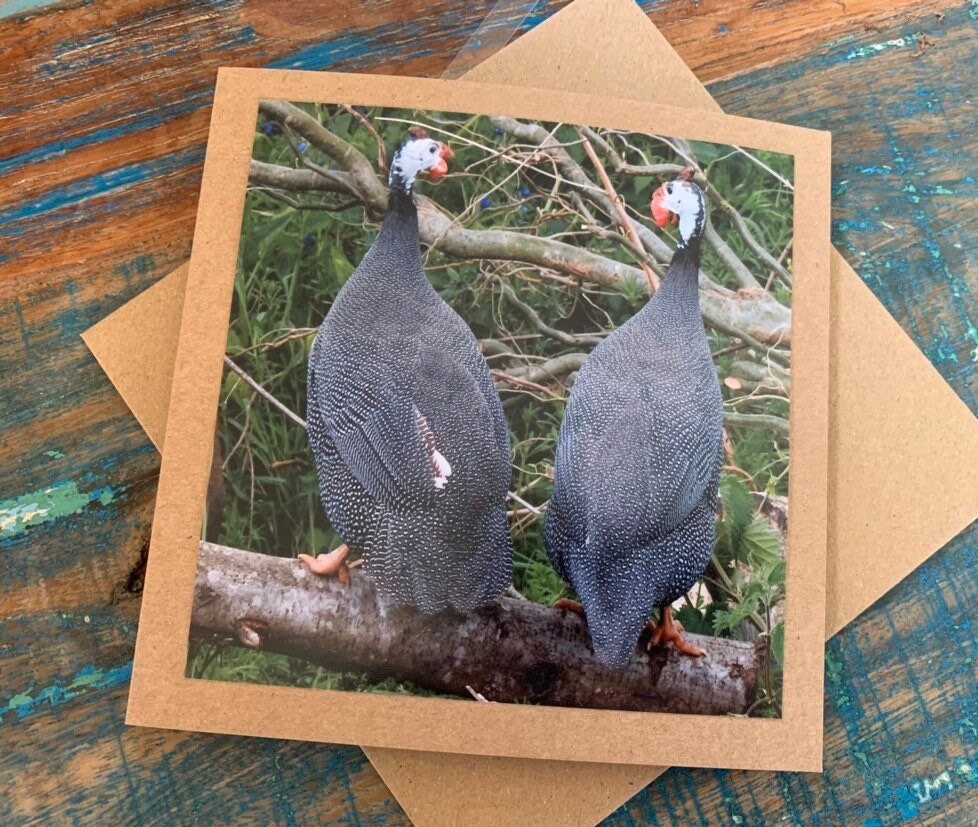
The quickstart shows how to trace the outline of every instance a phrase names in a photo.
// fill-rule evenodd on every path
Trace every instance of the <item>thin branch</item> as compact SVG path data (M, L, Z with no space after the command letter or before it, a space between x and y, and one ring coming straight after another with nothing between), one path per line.
M758 242L740 213L713 188L711 195L714 204L729 218L736 229L747 244L762 261L781 275L790 278L790 274L780 261Z
M352 106L341 103L341 108L349 114L365 129L371 134L377 146L377 163L380 170L387 172L389 168L387 162L385 144L376 130L367 118Z
M751 153L738 146L734 145L734 149L745 156L755 164L767 172L776 179L790 191L794 192L794 185L758 158Z
M310 169L293 169L289 167L252 160L250 164L249 186L286 190L292 192L330 192L348 195L358 195L347 173L326 170L327 175L320 174Z
M498 276L495 278L503 294L510 303L521 311L535 328L546 335L565 344L571 345L588 344L595 345L602 341L600 337L578 334L570 334L547 325L533 308L521 300L511 286L502 277Z
M541 364L529 365L512 369L501 376L504 381L518 381L534 383L559 380L569 374L580 369L587 357L586 353L568 353L549 359Z
M264 398L296 424L304 429L307 427L305 421L283 404L263 387L247 373L237 365L228 357L228 356L224 356L224 364L237 375L256 392Z
M642 247L641 242L633 224L630 220L620 198L615 190L611 181L587 137L580 132L584 148L595 169L614 208L619 223L636 247ZM639 261L647 279L650 293L655 293L659 287L659 278L644 261Z
M531 512L537 515L542 515L544 512L539 508L533 505L514 492L508 492L508 498L521 505Z

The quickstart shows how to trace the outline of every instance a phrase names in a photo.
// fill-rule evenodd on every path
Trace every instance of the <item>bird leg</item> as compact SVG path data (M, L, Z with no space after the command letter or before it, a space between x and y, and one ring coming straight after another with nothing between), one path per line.
M314 557L304 554L299 554L298 559L314 574L321 576L337 576L342 586L348 586L350 582L350 568L346 560L350 553L349 547L345 543L328 553L322 553Z
M581 603L565 598L560 598L553 604L553 608L566 610L584 617L585 613L583 605Z
M647 649L663 646L670 641L680 653L695 657L702 657L706 653L698 647L684 640L682 636L683 626L677 621L673 620L671 607L667 606L661 609L661 616L659 624L648 623L652 633Z

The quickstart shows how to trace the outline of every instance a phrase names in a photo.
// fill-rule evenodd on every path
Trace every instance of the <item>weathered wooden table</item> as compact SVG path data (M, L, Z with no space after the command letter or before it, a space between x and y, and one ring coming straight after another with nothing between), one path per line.
M407 820L359 749L127 729L123 717L159 458L79 338L79 333L188 258L215 68L229 64L439 75L491 6L491 0L403 0L339 4L293 0L99 0L49 5L43 0L0 2L0 368L0 505L11 508L54 486L45 520L28 528L7 527L0 540L0 823L401 824ZM782 0L646 0L643 6L728 111L834 131L834 241L970 407L978 411L978 1ZM826 770L823 776L671 770L609 819L608 824L813 824L978 823L978 669L972 613L978 606L978 530L972 527L829 644L827 652ZM539 23L563 3L539 2L523 27Z

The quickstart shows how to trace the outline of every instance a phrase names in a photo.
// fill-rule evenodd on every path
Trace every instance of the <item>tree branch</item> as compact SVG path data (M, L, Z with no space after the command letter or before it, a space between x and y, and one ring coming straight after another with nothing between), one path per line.
M428 198L418 197L420 239L425 244L455 258L479 258L518 261L563 273L588 282L619 289L626 280L646 281L642 270L570 244L508 230L473 230L458 226ZM791 311L762 290L752 296L741 296L712 282L701 272L701 305L706 324L722 332L741 331L760 342L790 346ZM348 176L351 185L370 213L377 218L386 212L388 190L364 155L328 130L316 119L289 103L281 101L261 101L260 108L264 114L288 127L335 160ZM558 146L553 157L567 178L586 186L589 195L613 215L614 208L604 191L594 186L573 159ZM631 221L631 225L646 249L663 262L672 257L671 247L640 223ZM491 118L504 129L512 128L516 137L552 140L545 129L503 118ZM291 170L288 172L307 174L310 170Z
M252 160L250 166L249 185L298 192L332 192L350 195L358 195L357 191L353 188L348 175L340 172L324 170L328 175L322 174L311 169L293 169L275 164Z
M520 380L537 383L558 380L581 368L588 354L584 353L567 353L550 359L542 363L513 368L506 372L506 376Z
M204 543L200 546L191 629L194 639L219 645L235 645L298 657L331 670L361 672L376 680L392 677L441 693L471 698L470 687L490 701L536 703L560 706L702 714L744 714L755 698L760 659L754 644L687 634L708 656L693 660L670 648L636 653L626 669L618 673L601 665L591 652L584 622L578 615L507 597L466 616L445 613L429 618L409 608L392 606L377 594L367 578L354 573L351 585L343 587L338 580L315 577L300 562Z
M726 426L743 427L758 430L774 431L785 436L790 435L789 421L775 415L753 414L743 414L726 411L724 415L724 421Z

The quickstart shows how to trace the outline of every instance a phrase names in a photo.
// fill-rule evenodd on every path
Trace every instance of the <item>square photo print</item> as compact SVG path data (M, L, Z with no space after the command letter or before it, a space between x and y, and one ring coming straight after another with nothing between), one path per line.
M166 595L187 617L174 686L202 694L190 717L207 717L229 691L289 699L280 722L161 721L139 697L140 648L130 718L148 723L388 746L535 757L791 769L819 767L824 601L828 142L822 133L640 104L597 104L579 97L492 89L482 96L454 91L474 85L316 75L291 86L281 72L222 71L209 147L178 362L147 594L184 559L186 590ZM771 727L810 734L810 743L784 743L781 751L723 747L725 730L760 745ZM171 519L202 528L180 555L159 540ZM171 439L186 437L187 458L178 470L170 461ZM682 736L699 728L706 738L693 746Z

